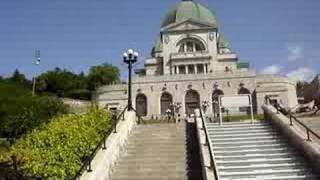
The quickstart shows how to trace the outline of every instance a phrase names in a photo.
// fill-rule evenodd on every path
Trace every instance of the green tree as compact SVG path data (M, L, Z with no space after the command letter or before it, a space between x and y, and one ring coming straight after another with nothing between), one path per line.
M99 87L105 85L111 84L111 83L119 80L119 69L116 67L106 63L105 64L91 67L88 76L88 88L91 90L95 90Z
M62 70L59 68L55 68L54 70L41 74L37 79L38 83L37 90L40 92L50 93L55 94L60 97L65 97L66 94L70 91L72 91L78 89L86 89L87 87L85 74L81 73L79 75L67 70L66 69Z
M24 74L20 73L20 72L17 68L12 75L12 76L7 79L8 81L13 82L19 84L23 86L26 86L30 88L31 86L31 82L26 78Z

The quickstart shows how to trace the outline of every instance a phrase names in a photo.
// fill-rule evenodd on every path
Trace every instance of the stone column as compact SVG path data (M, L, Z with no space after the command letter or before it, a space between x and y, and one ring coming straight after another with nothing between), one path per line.
M198 71L196 63L194 66L193 64L194 68L194 73L197 74L198 74Z
M178 75L179 73L179 66L176 66L177 70L178 71L176 71Z
M189 74L188 65L187 66L186 64L185 69L186 74Z

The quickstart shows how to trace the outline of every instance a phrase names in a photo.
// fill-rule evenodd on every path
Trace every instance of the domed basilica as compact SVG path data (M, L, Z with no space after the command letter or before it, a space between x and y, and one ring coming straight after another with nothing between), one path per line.
M215 15L212 11L198 3L190 0L185 0L180 2L171 10L166 14L161 24L159 38L152 50L149 58L145 60L144 68L135 70L135 74L132 80L132 98L133 106L139 115L151 117L165 115L169 108L176 115L183 117L193 114L195 108L205 108L205 112L208 116L217 112L217 100L219 95L232 96L242 94L251 94L252 100L255 113L262 113L260 106L264 103L266 95L274 101L280 102L288 108L296 106L297 102L295 82L286 77L278 76L267 76L257 75L255 71L251 70L248 62L239 62L238 56L230 47L223 34L220 30ZM120 110L127 106L128 88L126 84L104 86L98 89L95 95L95 100L99 106ZM247 109L240 108L232 110L237 113L247 113Z

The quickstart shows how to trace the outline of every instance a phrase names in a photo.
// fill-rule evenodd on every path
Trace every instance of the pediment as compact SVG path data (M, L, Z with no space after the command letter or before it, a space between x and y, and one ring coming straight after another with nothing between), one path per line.
M161 29L161 32L167 31L165 32L174 31L184 31L191 30L206 29L210 29L215 28L215 27L209 24L205 23L198 22L194 21L191 19L178 23L172 24Z

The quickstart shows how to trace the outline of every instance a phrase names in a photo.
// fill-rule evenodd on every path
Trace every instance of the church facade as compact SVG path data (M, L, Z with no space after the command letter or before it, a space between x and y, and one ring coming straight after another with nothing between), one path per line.
M289 108L297 105L295 82L286 77L278 76L266 76L258 75L255 71L250 69L249 63L240 61L237 54L233 51L220 30L214 13L207 8L191 0L185 0L180 2L172 9L166 15L161 24L160 33L159 38L152 50L150 58L146 59L143 69L136 70L132 82L132 98L133 106L141 116L158 116L165 115L168 109L170 109L183 117L193 114L195 108L204 108L206 114L212 114L216 113L217 107L217 99L219 95L228 95L251 94L254 107L256 113L261 113L260 106L264 103L266 95L275 101L281 102L285 106ZM97 90L95 96L95 100L100 107L107 107L110 109L121 109L125 107L127 103L127 93L128 88L126 84L118 84L101 87Z

